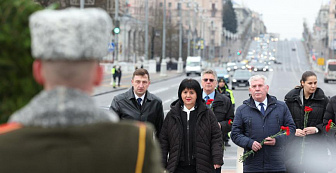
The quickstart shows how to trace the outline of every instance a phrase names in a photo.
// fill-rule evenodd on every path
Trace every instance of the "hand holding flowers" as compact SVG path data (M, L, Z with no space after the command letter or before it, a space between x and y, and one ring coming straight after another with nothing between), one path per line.
M281 126L280 131L274 135L271 136L266 138L262 141L260 143L256 141L255 140L252 146L252 150L251 150L247 152L243 155L240 157L239 162L243 162L252 154L253 154L262 148L262 145L275 145L276 139L275 141L275 137L283 135L285 135L289 136L290 134L289 127Z
M328 123L326 127L326 132L328 132L332 129L336 129L335 123L333 122L332 122L331 118L328 122Z

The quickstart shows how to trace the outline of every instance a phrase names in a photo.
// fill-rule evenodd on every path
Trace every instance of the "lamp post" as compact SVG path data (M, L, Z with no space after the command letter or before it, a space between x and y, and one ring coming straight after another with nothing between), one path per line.
M161 71L160 75L162 76L166 76L166 69L167 67L165 54L166 34L166 0L164 0L163 9L163 31L162 48L162 54L161 67L160 71Z
M194 15L195 13L193 24L194 25L192 34L193 38L193 56L196 56L196 35L197 31L196 33L197 29L196 18L198 10L198 3L193 4L195 5L194 10Z
M183 71L183 67L182 54L182 20L183 22L182 17L183 15L181 13L182 4L183 3L179 2L178 9L180 11L178 11L180 19L179 22L179 55L178 64L178 68L177 72L180 73L184 72Z
M114 49L115 53L115 57L114 61L117 61L118 59L118 46L119 48L118 39L118 34L115 34L115 51ZM119 8L119 3L118 1L120 0L115 0L115 18L114 16L115 20L115 22L116 24L118 19L119 21L118 17L118 13L119 11L118 6Z

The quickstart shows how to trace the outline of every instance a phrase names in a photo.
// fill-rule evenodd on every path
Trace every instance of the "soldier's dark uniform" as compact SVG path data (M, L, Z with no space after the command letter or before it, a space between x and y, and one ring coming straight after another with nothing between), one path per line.
M0 135L0 173L25 173L29 172L34 173L109 173L113 172L124 173L136 172L139 149L139 126L135 123L121 122L119 123L102 123L80 126L61 128L23 127L19 127L10 131L6 127L0 128L0 131L8 131ZM145 146L143 162L139 164L141 172L154 173L161 172L159 152L157 145L153 141L153 130L144 124L145 130L144 148Z

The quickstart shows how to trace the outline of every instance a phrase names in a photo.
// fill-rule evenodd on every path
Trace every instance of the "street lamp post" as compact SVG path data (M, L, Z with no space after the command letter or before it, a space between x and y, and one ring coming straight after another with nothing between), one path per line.
M194 10L194 14L195 14L193 23L194 25L192 34L193 38L193 56L196 56L196 35L197 31L196 33L197 29L196 18L198 10L198 5L196 2Z
M162 45L162 54L161 67L160 71L161 71L160 75L162 76L166 76L166 69L167 67L165 54L166 38L166 0L164 0L163 9L163 37L162 42L163 40Z
M115 34L115 51L114 49L115 53L115 57L114 62L118 60L118 45L119 47L118 40L118 34ZM119 21L118 17L119 19L118 15L119 9L118 10L119 6L119 2L118 1L120 0L115 0L115 18L114 16L115 20L115 22L116 24L118 19Z
M179 8L178 10L180 19L179 22L179 52L178 67L178 71L176 72L181 73L183 72L183 68L182 53L182 20L183 22L182 17L183 15L181 13L182 4L180 1L178 6Z

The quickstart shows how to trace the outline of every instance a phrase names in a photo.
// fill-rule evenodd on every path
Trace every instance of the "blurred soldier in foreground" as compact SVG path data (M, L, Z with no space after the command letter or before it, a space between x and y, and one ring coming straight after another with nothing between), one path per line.
M33 64L33 74L37 82L44 86L44 90L32 99L30 103L10 117L10 123L0 126L0 173L27 172L41 173L49 172L98 173L117 172L147 172L154 173L161 172L160 156L157 144L153 139L153 128L143 123L133 123L127 122L117 123L118 119L114 114L96 107L94 102L90 95L95 87L101 83L104 71L97 61L106 54L106 47L112 27L111 19L105 11L97 9L67 9L58 11L46 10L34 13L30 18L30 25L32 40L32 54L36 59Z

